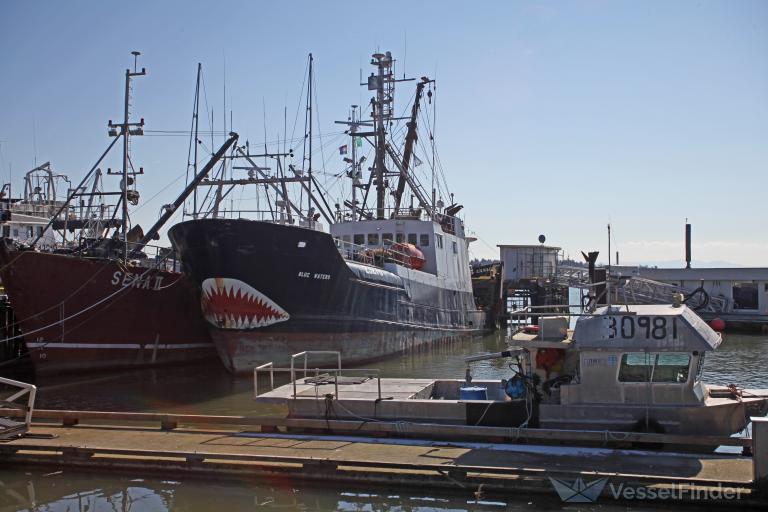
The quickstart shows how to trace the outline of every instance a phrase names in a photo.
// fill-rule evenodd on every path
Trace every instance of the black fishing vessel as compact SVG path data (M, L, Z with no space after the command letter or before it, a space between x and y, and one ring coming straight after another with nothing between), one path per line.
M186 272L199 287L203 314L222 360L230 371L246 371L267 361L286 362L291 354L305 350L342 351L345 361L361 361L409 350L426 343L477 334L486 328L485 313L476 307L472 292L468 245L463 223L456 215L462 206L439 201L434 187L430 199L412 168L421 163L415 155L418 116L425 87L431 101L434 81L424 78L418 81L401 153L388 132L396 118L393 114L394 86L396 82L391 54L374 54L371 62L378 70L368 78L368 89L374 92L371 121L358 121L356 106L347 122L352 148L347 174L352 180L352 199L332 210L319 192L310 162L306 173L280 163L286 153L269 155L278 166L274 175L257 165L247 146L237 147L233 156L248 161L249 179L222 179L205 182L203 186L218 187L215 198L225 197L224 186L256 184L275 193L274 208L267 219L224 218L217 199L211 212L173 226L168 234ZM375 158L367 185L361 182L364 155L358 158L358 150L364 140L370 141ZM287 191L287 184L299 185L308 202L306 210L296 205ZM376 209L365 206L369 189L376 192ZM412 193L410 207L401 208L407 186ZM330 224L329 232L322 231L321 216ZM310 77L308 101L312 98ZM339 152L347 154L346 144Z

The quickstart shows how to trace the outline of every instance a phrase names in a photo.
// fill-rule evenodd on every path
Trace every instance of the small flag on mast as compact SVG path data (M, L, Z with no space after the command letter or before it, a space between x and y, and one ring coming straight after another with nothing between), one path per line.
M348 151L348 147L346 144L339 147L339 154L342 155L346 155Z

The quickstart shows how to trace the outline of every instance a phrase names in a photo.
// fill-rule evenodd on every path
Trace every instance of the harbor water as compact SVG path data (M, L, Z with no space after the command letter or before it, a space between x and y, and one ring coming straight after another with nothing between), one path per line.
M519 496L479 498L471 491L457 488L456 494L373 489L335 489L309 486L293 481L219 482L193 479L146 478L140 475L96 475L64 471L31 469L9 470L0 466L0 510L92 511L115 510L138 512L174 510L396 510L431 511L560 509L562 505L556 495ZM201 365L86 374L38 379L38 409L98 410L226 415L281 415L285 412L277 407L258 406L252 401L253 379L247 376L233 377L215 360ZM369 365L380 369L385 377L463 378L466 368L463 358L467 354L505 349L503 334L498 333L464 342L434 346L430 349L401 355ZM728 334L720 350L709 355L705 365L705 382L725 385L733 383L752 388L768 388L768 335ZM509 377L508 360L496 359L470 363L474 378L492 379ZM626 506L615 506L601 503L600 510L627 510ZM580 505L579 510L591 509Z

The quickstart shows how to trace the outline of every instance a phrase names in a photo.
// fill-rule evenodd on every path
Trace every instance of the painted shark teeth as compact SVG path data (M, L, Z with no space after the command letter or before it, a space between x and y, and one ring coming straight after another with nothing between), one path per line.
M202 286L201 308L205 319L213 325L222 329L241 330L258 328L289 320L290 316L286 311L267 296L242 281L231 278L210 278L203 281Z

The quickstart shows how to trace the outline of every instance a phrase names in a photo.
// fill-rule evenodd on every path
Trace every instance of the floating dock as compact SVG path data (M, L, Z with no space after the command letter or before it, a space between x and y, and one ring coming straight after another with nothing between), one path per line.
M765 506L766 498L757 482L754 458L731 454L685 454L612 447L573 447L509 442L511 438L498 435L504 430L511 437L516 429L469 427L455 431L434 424L430 428L443 428L446 437L460 435L462 439L428 440L407 426L384 423L378 425L363 422L210 416L37 410L36 420L27 436L0 444L0 467L13 468L25 465L40 465L89 471L116 471L144 474L196 475L211 478L253 478L325 481L332 485L433 487L452 491L512 497L523 492L556 493L551 478L564 482L605 480L600 500L614 500L616 489L685 489L678 501L702 505L694 498L714 489L740 499L718 501L718 505ZM735 439L731 445L757 444L757 432L764 437L765 424L757 425L755 439ZM765 458L767 448L755 446ZM631 434L642 437L655 434ZM526 433L516 432L523 439Z

